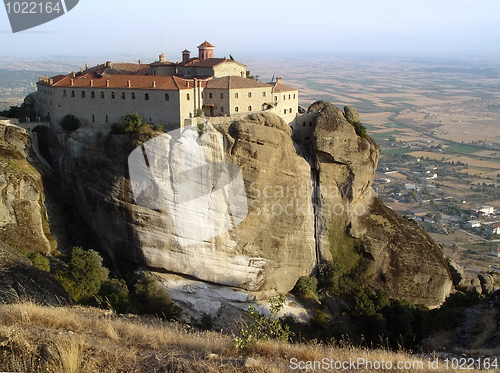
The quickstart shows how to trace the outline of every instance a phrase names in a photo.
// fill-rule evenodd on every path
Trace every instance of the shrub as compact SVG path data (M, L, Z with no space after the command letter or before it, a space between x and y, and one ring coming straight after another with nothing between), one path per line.
M64 287L71 298L77 302L87 300L97 294L100 289L102 282L108 279L109 270L102 265L102 258L95 250L85 250L80 247L74 247L70 254L69 265L69 269L65 272L57 273L56 278Z
M76 130L80 127L80 120L75 116L71 114L68 114L62 118L60 122L60 125L65 131L72 132Z
M296 294L302 297L304 297L312 295L317 296L317 286L318 282L316 278L314 277L303 276L298 279L298 280L293 290Z
M132 132L142 126L142 118L139 114L135 113L131 113L123 118L124 131L127 132Z
M28 255L28 259L30 259L34 266L39 269L45 272L50 272L50 266L48 258L44 257L44 256L37 252Z
M204 131L205 128L204 123L198 123L197 125L198 129L198 133L200 136L203 135Z
M196 111L196 117L200 117L204 116L204 112L202 108L198 108Z
M146 276L146 278L135 285L133 296L134 296L134 302L136 303L137 313L142 314L151 314L167 320L175 319L180 316L180 310L173 302L161 287L157 281L150 276Z
M275 340L283 342L287 342L290 337L290 331L288 325L283 325L280 321L277 315L284 305L285 299L284 295L281 294L269 300L271 316L261 315L254 306L250 305L247 311L247 314L253 322L251 324L241 330L241 337L233 338L233 343L236 348L241 349L260 341Z

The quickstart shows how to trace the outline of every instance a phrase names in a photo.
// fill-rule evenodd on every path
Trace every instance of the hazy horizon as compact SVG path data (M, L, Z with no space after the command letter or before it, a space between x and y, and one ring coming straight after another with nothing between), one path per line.
M130 56L130 60L141 59L148 63L156 60L161 52L166 54L168 60L175 62L181 60L181 51L187 48L196 56L198 45L207 40L216 46L216 56L233 56L237 59L257 57L340 56L356 55L365 56L418 56L443 57L498 56L500 2L489 0L478 1L460 0L378 1L360 0L355 2L335 1L318 1L305 5L295 0L270 2L258 0L247 3L232 3L227 0L214 0L210 2L195 0L188 3L168 3L156 1L133 2L129 0L100 2L93 0L81 0L72 11L46 24L15 34L11 31L6 11L0 11L0 59L12 58L40 60L36 56L61 56L101 60L115 56Z

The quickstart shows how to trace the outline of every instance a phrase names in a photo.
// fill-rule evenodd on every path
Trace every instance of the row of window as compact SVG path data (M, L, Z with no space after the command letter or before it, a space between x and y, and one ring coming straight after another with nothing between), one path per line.
M93 90L90 95L90 98L96 98L96 94ZM86 98L86 92L82 90L81 94L81 98ZM144 100L149 100L149 94L145 92L144 96ZM105 94L102 90L100 93L100 98L103 99L105 98ZM131 94L131 99L135 100L136 99L136 95L133 91ZM126 99L126 93L122 91L121 96L122 99ZM115 92L111 92L111 99L115 99L116 97ZM170 99L169 94L165 94L165 101L169 101ZM76 93L73 89L71 92L71 97L76 97ZM67 97L67 93L66 90L63 90L63 97ZM187 100L190 100L189 94L187 94Z
M266 97L267 94L264 90L262 93L262 97ZM239 98L239 94L235 92L234 96L236 99ZM248 92L248 98L252 98L252 92ZM223 99L224 97L224 93L220 93L220 99ZM209 98L213 98L213 93L209 93ZM274 101L278 101L278 96L274 96ZM288 96L288 99L292 99L292 95L290 93ZM283 95L283 100L286 100L286 95ZM297 98L296 97L296 94L293 94L293 99Z

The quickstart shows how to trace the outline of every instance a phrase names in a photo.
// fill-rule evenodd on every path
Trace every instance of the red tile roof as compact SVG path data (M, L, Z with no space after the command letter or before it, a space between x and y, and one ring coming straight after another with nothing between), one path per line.
M295 88L281 84L281 83L272 82L267 84L271 85L274 89L273 92L279 93L282 92L295 91L299 91L297 90L299 89Z
M75 77L70 76L72 75L54 77L52 85L47 82L40 81L38 84L48 86L52 86L70 88L96 88L137 89L179 90L193 88L194 84L193 80L189 80L174 76L155 76L133 75L113 75L103 78L94 73L90 73ZM202 81L202 86L206 86L206 81ZM105 84L109 80L109 87ZM73 79L73 85L70 84Z
M216 89L223 89L254 88L258 88L260 87L265 88L269 88L268 84L250 79L236 76L228 76L226 77L216 78L208 81L206 88L209 89L211 88Z
M215 48L215 47L206 41L199 46L197 47L200 48Z

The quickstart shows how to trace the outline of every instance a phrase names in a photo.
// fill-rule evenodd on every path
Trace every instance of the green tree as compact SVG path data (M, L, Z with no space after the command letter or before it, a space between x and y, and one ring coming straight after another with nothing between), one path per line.
M124 131L127 132L132 132L137 129L141 127L142 123L142 118L139 114L135 113L131 113L123 118Z
M85 301L97 294L99 291L102 283L107 280L109 271L102 264L103 259L95 250L85 250L81 247L74 247L70 254L69 267L67 271L57 274L56 277L65 288L71 298L76 302Z
M173 302L170 297L153 277L147 276L135 285L133 295L138 314L151 314L167 320L176 319L180 314L180 310Z
M248 70L246 70L246 78L251 79L257 81L258 81L259 76L258 75L254 76L250 74L252 73Z
M60 122L60 126L65 130L69 132L72 132L76 130L80 127L80 120L75 116L71 114L67 114L62 118Z

